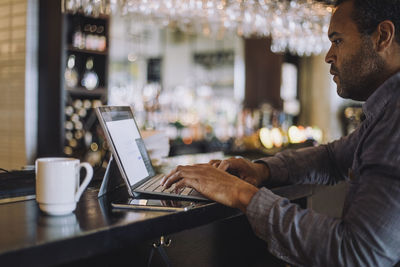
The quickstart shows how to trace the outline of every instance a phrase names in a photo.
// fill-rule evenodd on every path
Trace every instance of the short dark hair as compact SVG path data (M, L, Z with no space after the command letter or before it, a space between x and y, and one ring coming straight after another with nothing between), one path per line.
M400 0L353 0L354 8L353 12L352 17L356 24L361 34L366 35L371 35L376 29L380 22L387 20L392 21L395 27L395 39L399 45L400 43ZM336 0L335 6L336 7L344 2L350 1L352 0Z

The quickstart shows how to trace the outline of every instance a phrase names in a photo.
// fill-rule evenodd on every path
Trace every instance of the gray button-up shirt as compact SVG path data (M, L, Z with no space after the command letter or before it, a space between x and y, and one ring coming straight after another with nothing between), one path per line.
M353 133L329 144L295 151L285 151L272 157L259 160L269 166L271 173L271 182L276 183L307 184L333 184L346 179L350 184L341 218L334 218L317 213L311 210L300 209L297 205L291 203L286 199L273 194L270 190L263 188L254 196L247 208L247 216L256 234L267 242L271 253L290 263L301 266L392 266L400 261L400 98L400 72L390 78L373 93L363 105L363 109L366 119Z

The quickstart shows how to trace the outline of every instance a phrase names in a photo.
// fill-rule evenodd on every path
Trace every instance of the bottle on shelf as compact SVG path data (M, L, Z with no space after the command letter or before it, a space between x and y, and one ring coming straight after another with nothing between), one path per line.
M77 39L83 41L82 45L78 48L89 50L98 51L102 52L106 50L106 39L104 31L104 26L100 25L98 26L94 24L86 24L83 31L82 36L83 37L79 38L79 31L78 31L74 34L74 38L76 34L77 35ZM76 46L75 45L75 41L74 43L74 47L78 47Z
M99 79L98 76L94 70L93 71L94 65L94 61L92 57L89 57L86 62L85 71L81 82L82 86L86 88L88 90L93 90L97 88L99 83Z
M73 35L72 42L73 47L81 49L84 49L85 47L85 36L83 32L81 31L81 27L79 26L78 25Z
M75 66L75 54L74 56L73 54L69 56L67 63L67 67L64 74L65 80L67 87L73 88L77 86L79 76Z

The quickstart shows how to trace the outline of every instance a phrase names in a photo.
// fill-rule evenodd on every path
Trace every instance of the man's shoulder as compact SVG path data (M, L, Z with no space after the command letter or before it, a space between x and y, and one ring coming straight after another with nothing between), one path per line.
M387 123L392 124L390 123L395 123L400 116L400 86L399 86L397 91L395 92L389 97L387 102L381 114L380 119L378 119L378 123Z
M364 160L369 162L376 161L385 161L393 163L393 160L398 158L400 154L400 146L398 146L398 140L400 140L400 94L397 93L389 100L381 111L368 119L366 119L363 132L360 141L362 145L361 151L366 152L364 155Z
M363 106L363 110L368 120L369 119L375 120L388 111L395 109L400 99L400 72L392 76L383 83L366 101Z

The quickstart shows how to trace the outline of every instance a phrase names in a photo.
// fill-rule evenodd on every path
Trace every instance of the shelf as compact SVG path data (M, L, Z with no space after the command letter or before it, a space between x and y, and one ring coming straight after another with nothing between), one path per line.
M64 109L72 106L75 114L79 108L73 106L74 103L79 103L75 100L87 101L91 101L91 107L99 105L103 105L107 103L108 94L107 85L109 48L107 47L109 42L109 17L105 16L96 17L84 15L80 12L76 13L67 13L62 16L65 20L65 27L63 27L63 43L60 51L65 59L64 64L68 62L70 55L75 55L75 62L74 67L79 79L79 83L74 87L68 87L64 78L61 84L64 103ZM61 142L62 154L85 160L89 157L93 160L93 165L99 163L98 160L89 156L91 152L90 148L83 142L78 141L76 145L72 146L67 140L65 135L67 130L61 124L61 131L63 135ZM93 71L97 74L99 87L93 90L88 90L80 84L86 70L86 63L91 57L93 60ZM91 109L87 114L79 119L82 124L84 130L91 133L94 140L100 139L97 132L97 118ZM101 37L100 44L90 47L90 40L87 40L93 32L83 31L86 25L95 25L104 27ZM74 34L79 28L82 34L84 42L79 42L80 46L73 46ZM104 52L89 48L101 48L105 48ZM71 119L66 113L65 115L65 121ZM89 41L89 46L85 46L86 41ZM67 68L67 63L63 68ZM95 42L96 37L92 39Z
M93 50L83 49L78 48L71 46L73 45L68 45L67 50L73 52L82 53L91 54L104 55L108 55L108 50L102 51Z
M66 10L66 11L63 12L64 14L72 16L80 16L88 18L95 19L107 20L111 17L108 15L99 14L98 16L96 16L84 13L82 10L80 10L76 12L74 12Z
M75 96L97 96L101 97L106 95L107 93L107 92L106 88L100 88L102 87L92 90L87 90L86 88L82 87L78 87L76 88L66 88L66 90L70 95Z

